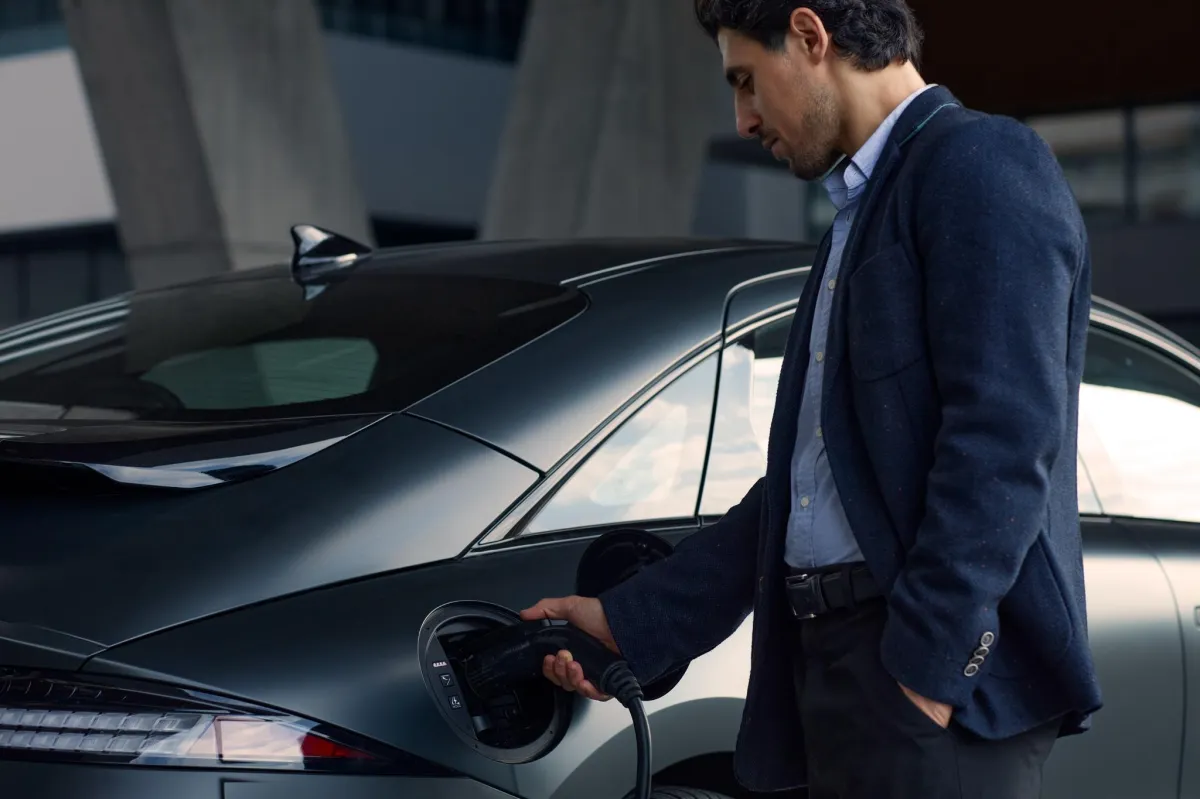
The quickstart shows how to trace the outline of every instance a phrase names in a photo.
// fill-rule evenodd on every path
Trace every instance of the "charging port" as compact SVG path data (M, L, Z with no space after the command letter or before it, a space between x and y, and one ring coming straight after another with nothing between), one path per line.
M484 700L474 694L467 685L461 665L461 657L466 645L473 639L495 628L494 624L485 628L439 635L438 639L459 685L478 740L485 745L509 749L523 747L535 742L549 726L555 711L553 686L545 680L528 681L499 696Z
M513 686L507 692L485 699L472 692L466 681L462 662L473 640L502 627L520 622L519 615L507 609L485 603L466 601L444 605L430 614L423 626L419 644L427 685L439 710L452 729L476 751L502 763L521 763L536 759L552 749L566 729L571 713L570 696L545 679L535 678Z

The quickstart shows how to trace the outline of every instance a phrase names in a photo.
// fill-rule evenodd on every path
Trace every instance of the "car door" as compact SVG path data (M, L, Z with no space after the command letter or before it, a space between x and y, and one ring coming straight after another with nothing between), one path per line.
M1083 462L1083 454L1099 449L1094 430L1081 429L1079 497L1092 646L1108 704L1088 734L1061 741L1047 769L1044 797L1175 797L1183 714L1183 680L1178 627L1170 587L1154 556L1131 539L1127 531L1106 517ZM783 311L730 335L722 360L712 444L699 510L702 525L721 517L765 471L767 443L784 348L794 311Z
M1129 759L1129 766L1153 782L1138 786L1140 796L1200 796L1200 357L1186 345L1129 319L1100 312L1089 343L1087 370L1081 392L1081 426L1091 431L1091 444L1084 454L1103 510L1130 540L1130 552L1140 560L1151 556L1169 581L1170 612L1161 609L1150 617L1145 594L1119 584L1127 575L1113 575L1112 594L1103 598L1113 621L1122 660L1105 689L1115 702L1148 706L1140 720L1121 720L1121 735L1116 734L1117 719L1100 715L1096 724L1113 726L1113 746L1105 756L1115 756L1117 739L1143 756ZM1145 638L1150 628L1156 630L1158 657L1149 664L1146 648L1156 645ZM1186 668L1186 688L1177 685L1173 673ZM1145 616L1134 609L1144 606Z

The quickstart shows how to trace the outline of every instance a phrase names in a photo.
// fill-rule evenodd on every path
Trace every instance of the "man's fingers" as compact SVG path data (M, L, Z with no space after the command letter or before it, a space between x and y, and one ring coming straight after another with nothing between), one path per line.
M542 599L534 605L521 611L519 615L525 621L544 619L554 619L559 620L568 619L576 602L577 597L553 597Z
M567 652L563 651L558 653L554 666L554 672L558 679L559 685L567 690L572 691L576 689L575 683L567 666L571 664L571 655Z
M557 659L553 655L548 655L544 658L543 665L543 672L545 677L551 682L561 687L561 683L555 672L555 664Z

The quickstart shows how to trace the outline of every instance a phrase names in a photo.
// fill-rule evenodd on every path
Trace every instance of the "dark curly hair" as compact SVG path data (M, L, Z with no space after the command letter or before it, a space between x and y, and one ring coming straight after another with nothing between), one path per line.
M896 61L919 64L924 35L906 0L694 0L697 20L714 40L720 28L728 28L753 38L769 49L782 50L793 10L808 7L819 17L831 36L835 50L863 70L872 71L881 69Z

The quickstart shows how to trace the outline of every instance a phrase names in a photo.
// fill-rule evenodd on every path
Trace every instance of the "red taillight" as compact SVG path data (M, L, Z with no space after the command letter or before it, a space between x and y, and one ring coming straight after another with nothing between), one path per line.
M0 668L0 759L29 758L161 767L272 769L449 775L450 771L378 743L301 717L195 692L121 682L82 680L78 676L23 672Z

